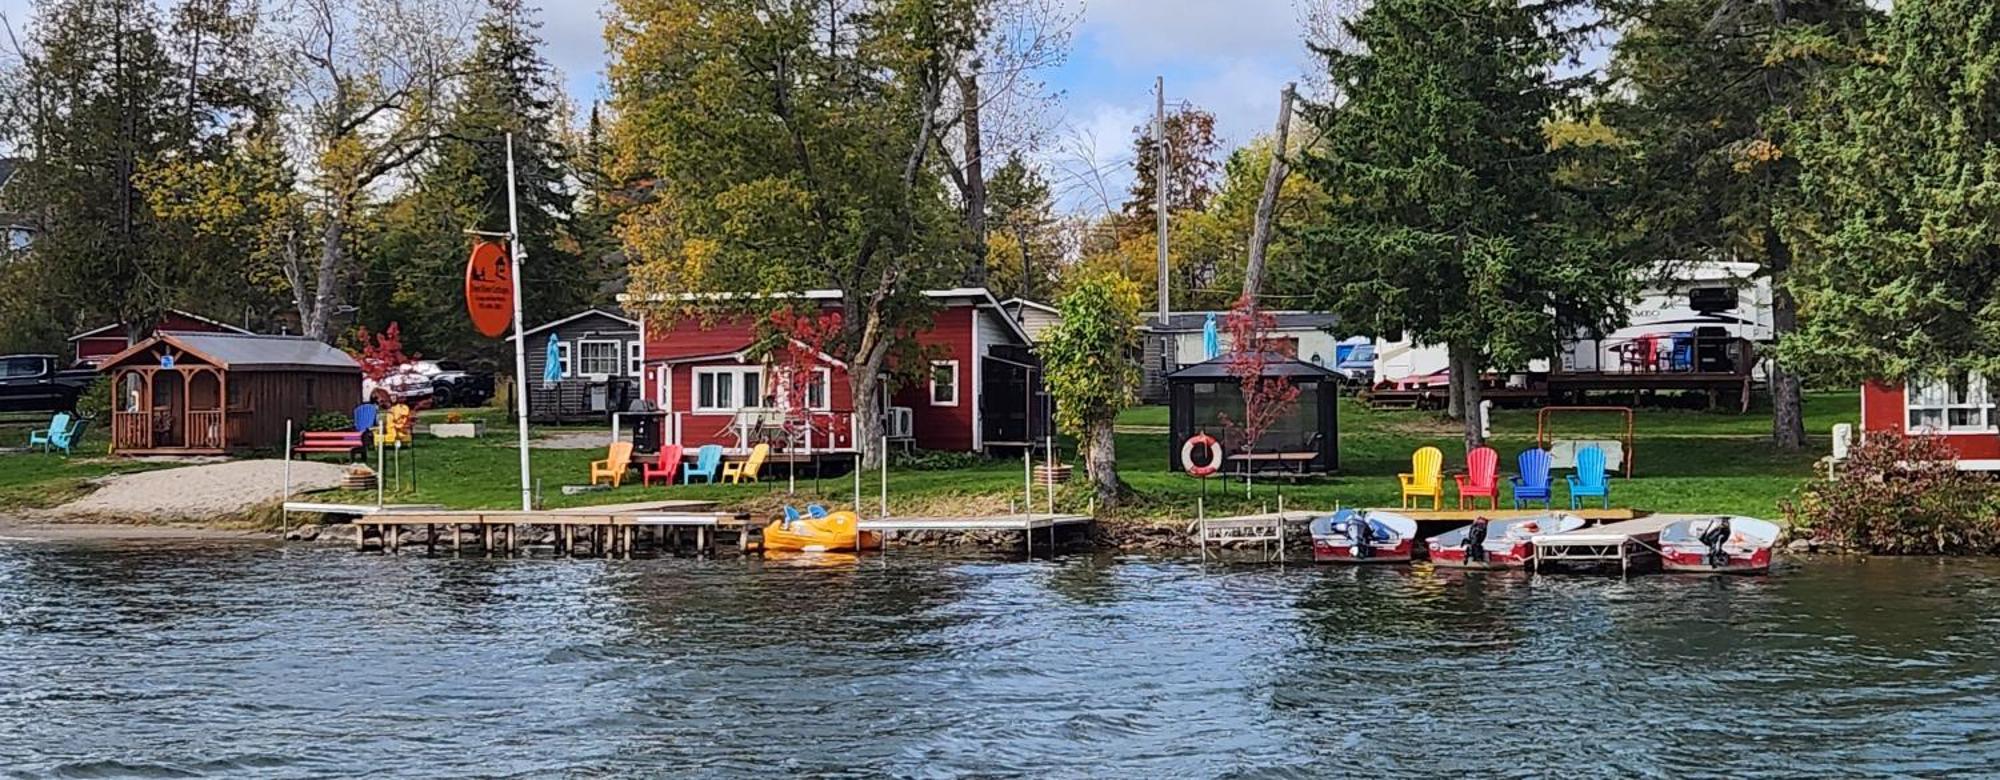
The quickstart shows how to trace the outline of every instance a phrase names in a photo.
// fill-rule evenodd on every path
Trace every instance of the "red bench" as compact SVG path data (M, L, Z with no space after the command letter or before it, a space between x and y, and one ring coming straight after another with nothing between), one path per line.
M364 433L351 432L304 432L301 443L292 450L296 454L332 453L345 454L351 456L362 450Z

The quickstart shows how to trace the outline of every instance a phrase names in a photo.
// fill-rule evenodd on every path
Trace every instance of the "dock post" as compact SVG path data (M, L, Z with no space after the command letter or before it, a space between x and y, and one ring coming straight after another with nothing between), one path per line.
M281 507L281 540L289 533L289 509L284 506L289 503L291 480L292 436L292 429L293 425L291 419L287 418L286 425L283 487L280 499Z
M888 439L885 433L881 442L883 455L880 474L880 488L879 511L878 517L887 519L887 486L889 466L889 460L887 456Z

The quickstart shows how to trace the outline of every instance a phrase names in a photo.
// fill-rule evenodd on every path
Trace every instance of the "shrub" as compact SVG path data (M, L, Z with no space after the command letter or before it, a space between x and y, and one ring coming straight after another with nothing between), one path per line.
M918 471L938 471L977 467L987 463L987 458L981 454L968 452L925 450L918 450L905 454L897 454L892 457L892 467Z
M1873 435L1850 450L1848 459L1837 466L1835 480L1815 480L1802 487L1792 499L1782 502L1782 511L1795 529L1808 530L1817 538L1840 543L1855 550L1886 554L1977 554L2000 550L2000 519L1993 482L1985 476L1958 470L1954 453L1936 436L1909 437Z
M96 425L108 425L111 409L111 378L107 375L99 375L81 393L77 398L74 411L80 416L99 421Z
M304 430L312 432L338 432L354 430L352 416L346 413L327 411L313 413L306 421Z

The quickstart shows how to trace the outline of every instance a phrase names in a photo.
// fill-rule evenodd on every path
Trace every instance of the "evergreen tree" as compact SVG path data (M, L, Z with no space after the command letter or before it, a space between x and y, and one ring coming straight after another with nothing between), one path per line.
M1048 300L1055 290L1061 252L1051 188L1046 180L1018 154L1012 154L991 176L987 186L988 227L994 234L988 245L988 286L1000 297L1018 296Z
M539 54L538 25L518 0L492 0L463 69L465 86L448 107L437 144L413 187L384 209L379 237L373 241L363 319L377 329L400 321L414 351L441 356L501 355L503 344L479 335L467 320L459 284L468 250L467 230L505 232L508 228L507 134L512 132L520 235L525 254L521 281L525 322L533 324L565 316L591 299L589 286L598 280L579 272L578 243L571 229L575 205L569 153L561 135L566 119L551 67Z
M2000 6L1981 0L1897 3L1870 51L1840 79L1828 81L1795 129L1802 201L1784 215L1801 248L1788 285L1798 299L1801 329L1782 344L1784 362L1819 377L1849 385L1864 380L1973 371L2000 378L2000 225L1993 220L2000 207L2000 37Z
M1349 26L1361 54L1322 49L1343 104L1307 108L1312 123L1326 129L1326 147L1305 157L1302 171L1331 198L1323 217L1306 229L1307 248L1320 281L1318 303L1358 327L1449 347L1455 394L1464 409L1478 409L1481 394L1477 377L1488 368L1515 368L1555 351L1559 310L1572 322L1604 319L1624 288L1619 270L1591 224L1579 194L1557 185L1565 152L1550 145L1542 129L1569 97L1569 86L1549 75L1570 47L1558 31L1564 4L1518 4L1504 0L1379 0ZM1469 448L1482 440L1476 414L1466 414L1465 438Z
M1614 130L1637 151L1625 175L1635 197L1622 220L1646 240L1638 252L1654 260L1675 264L1738 259L1759 264L1774 285L1773 322L1781 348L1794 330L1795 310L1789 279L1796 252L1775 217L1798 197L1799 162L1789 150L1789 127L1802 116L1811 83L1845 41L1857 40L1873 12L1857 0L1611 0L1605 6L1625 25L1611 64L1611 75L1628 99L1606 113ZM1783 448L1801 448L1805 437L1799 377L1781 359L1770 366L1774 441Z

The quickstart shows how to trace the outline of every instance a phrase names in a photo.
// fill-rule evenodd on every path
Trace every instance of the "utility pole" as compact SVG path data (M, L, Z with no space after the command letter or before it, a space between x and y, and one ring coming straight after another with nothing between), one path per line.
M510 273L513 299L514 357L516 373L516 386L514 402L516 408L521 492L521 508L524 512L533 510L533 502L528 439L527 382L521 282L521 267L525 254L520 241L513 146L513 133L506 134L506 156L509 218L508 241L511 264Z
M1163 330L1167 325L1170 312L1169 294L1168 225L1168 171L1167 136L1165 122L1163 76L1156 78L1156 112L1155 129L1156 151L1156 246L1158 273L1157 284L1157 310L1158 322Z

